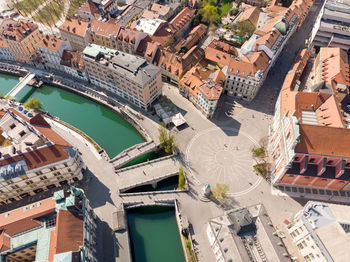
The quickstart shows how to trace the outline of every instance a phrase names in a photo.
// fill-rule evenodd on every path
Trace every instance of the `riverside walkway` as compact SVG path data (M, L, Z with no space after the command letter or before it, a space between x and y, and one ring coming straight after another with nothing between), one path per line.
M35 74L33 73L28 73L20 82L7 93L5 97L7 97L9 96L14 98L29 82L30 81L35 77Z
M121 167L127 163L145 154L155 151L159 146L159 144L157 144L153 141L150 141L135 145L123 151L115 157L112 159L110 161L115 169L117 169Z
M180 164L176 156L169 156L157 159L129 167L118 170L116 170L117 177L116 179L118 184L123 186L119 188L121 193L131 188L138 186L145 185L149 184L154 185L159 181L171 176L176 175L179 170Z

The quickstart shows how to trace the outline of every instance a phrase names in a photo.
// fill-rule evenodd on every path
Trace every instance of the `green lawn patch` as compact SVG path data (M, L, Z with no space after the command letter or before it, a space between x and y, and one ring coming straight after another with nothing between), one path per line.
M63 2L62 4L57 2L53 1L38 12L33 18L34 20L50 26L51 26L55 25L60 18L62 14L64 7Z
M14 6L15 10L16 8L18 12L23 15L28 15L30 14L40 6L38 5L40 5L46 1L44 0L23 0L23 1L15 3Z
M67 18L69 18L73 17L81 5L85 3L87 1L85 0L71 0L69 9L67 13Z
M259 175L266 179L268 174L268 170L269 166L268 163L260 163L253 166L255 172Z
M228 2L224 1L225 2L227 3L222 3L222 5L218 7L218 13L219 13L221 17L226 16L232 8L232 2Z

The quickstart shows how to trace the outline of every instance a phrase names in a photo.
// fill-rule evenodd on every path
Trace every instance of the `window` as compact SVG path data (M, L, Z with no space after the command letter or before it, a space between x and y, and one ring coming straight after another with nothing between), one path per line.
M15 124L11 124L10 127L10 129L13 129L17 126Z
M37 177L38 176L42 174L42 171L37 171L39 172L36 172Z
M22 130L19 134L22 138L26 133L26 132Z
M46 180L48 178L46 176L42 176L41 178L40 176L40 180Z
M314 157L313 159L312 157L309 161L310 163L314 163L315 161Z
M332 165L334 161L333 160L329 160L328 162L327 160L327 165Z
M27 185L33 184L33 181L29 180L25 182Z

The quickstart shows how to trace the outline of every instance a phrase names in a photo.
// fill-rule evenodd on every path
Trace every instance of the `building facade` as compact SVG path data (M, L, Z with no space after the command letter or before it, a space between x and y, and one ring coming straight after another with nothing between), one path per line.
M88 80L87 73L86 75L85 69L84 60L82 59L83 53L78 51L71 51L65 50L63 53L62 58L60 62L61 66L62 67L64 72L68 74L77 79L79 79L87 82Z
M324 4L316 21L316 24L312 32L312 44L318 47L339 47L347 51L350 47L350 1L346 0L342 1L330 0L326 0Z
M269 152L271 156L273 164L271 181L275 186L284 185L295 187L307 187L325 189L350 191L350 152L346 146L350 141L350 132L341 108L341 95L344 89L348 93L350 82L349 67L346 53L339 48L321 48L320 53L315 61L315 68L318 64L323 68L313 72L322 72L321 81L310 86L311 92L296 91L300 88L300 77L304 71L310 55L306 48L301 52L292 68L287 74L279 97L276 103L274 120L270 132ZM319 78L312 72L310 77Z
M85 68L91 83L109 92L111 92L127 100L137 106L145 110L148 110L151 104L161 93L162 83L161 74L161 70L157 67L149 63L143 59L126 53L92 44L85 48L83 58L85 64Z
M250 54L239 59L232 59L229 64L226 74L226 80L224 86L225 93L232 95L244 100L251 101L256 95L262 85L265 78L270 67L270 60L264 51L260 51L258 52L254 52Z
M10 19L4 19L0 26L0 37L6 42L11 53L14 59L18 61L30 64L37 59L37 44L43 37L38 27L35 23L21 19L17 21Z
M49 198L0 214L0 236L1 240L0 247L0 260L9 262L28 261L51 261L55 262L62 261L66 262L70 261L97 262L96 253L96 217L83 190L71 186L69 191L62 190L55 192L53 197Z
M13 61L14 59L7 43L4 39L0 38L0 59L4 60L8 60Z
M89 23L80 19L66 19L65 21L59 28L60 33L62 38L68 40L71 46L74 51L83 51L86 46L88 43L88 37L87 30Z
M68 40L64 40L55 36L51 36L47 35L36 45L38 46L38 50L41 56L43 62L46 69L49 69L62 70L62 68L60 64L61 60L64 50L72 50L71 46Z
M6 204L9 201L14 201L69 183L82 179L83 175L82 172L85 166L77 149L72 146L56 133L51 128L44 118L39 114L35 115L21 107L11 108L6 111L1 111L0 128L2 132L0 138L2 142L0 149L0 160L1 164L0 173L0 205Z
M300 212L297 213L291 223L287 223L288 231L298 251L300 256L304 261L327 262L343 262L348 261L350 254L348 247L348 243L350 239L350 219L349 215L350 210L349 206L324 203L322 202L309 201Z

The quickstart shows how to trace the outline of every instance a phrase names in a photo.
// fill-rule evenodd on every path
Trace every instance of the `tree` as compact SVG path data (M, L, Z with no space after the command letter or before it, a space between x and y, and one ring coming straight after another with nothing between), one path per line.
M219 201L223 200L225 199L227 195L226 195L229 189L229 186L227 184L223 184L217 183L215 188L212 191L212 197Z
M184 171L182 166L180 166L179 170L178 185L178 189L183 189L185 186L185 180Z
M4 97L4 96L1 92L0 94L0 99L3 99Z
M210 4L206 4L202 10L202 21L208 23L208 24L212 24L218 20L219 14L218 16L218 11L217 7Z
M175 138L173 134L168 133L167 129L166 129L164 124L163 124L159 126L159 136L160 148L161 148L166 152L164 153L170 154L174 153L175 149L175 144L174 142Z
M38 111L42 109L42 104L39 99L34 98L30 98L24 105L25 108L35 110L33 111Z

